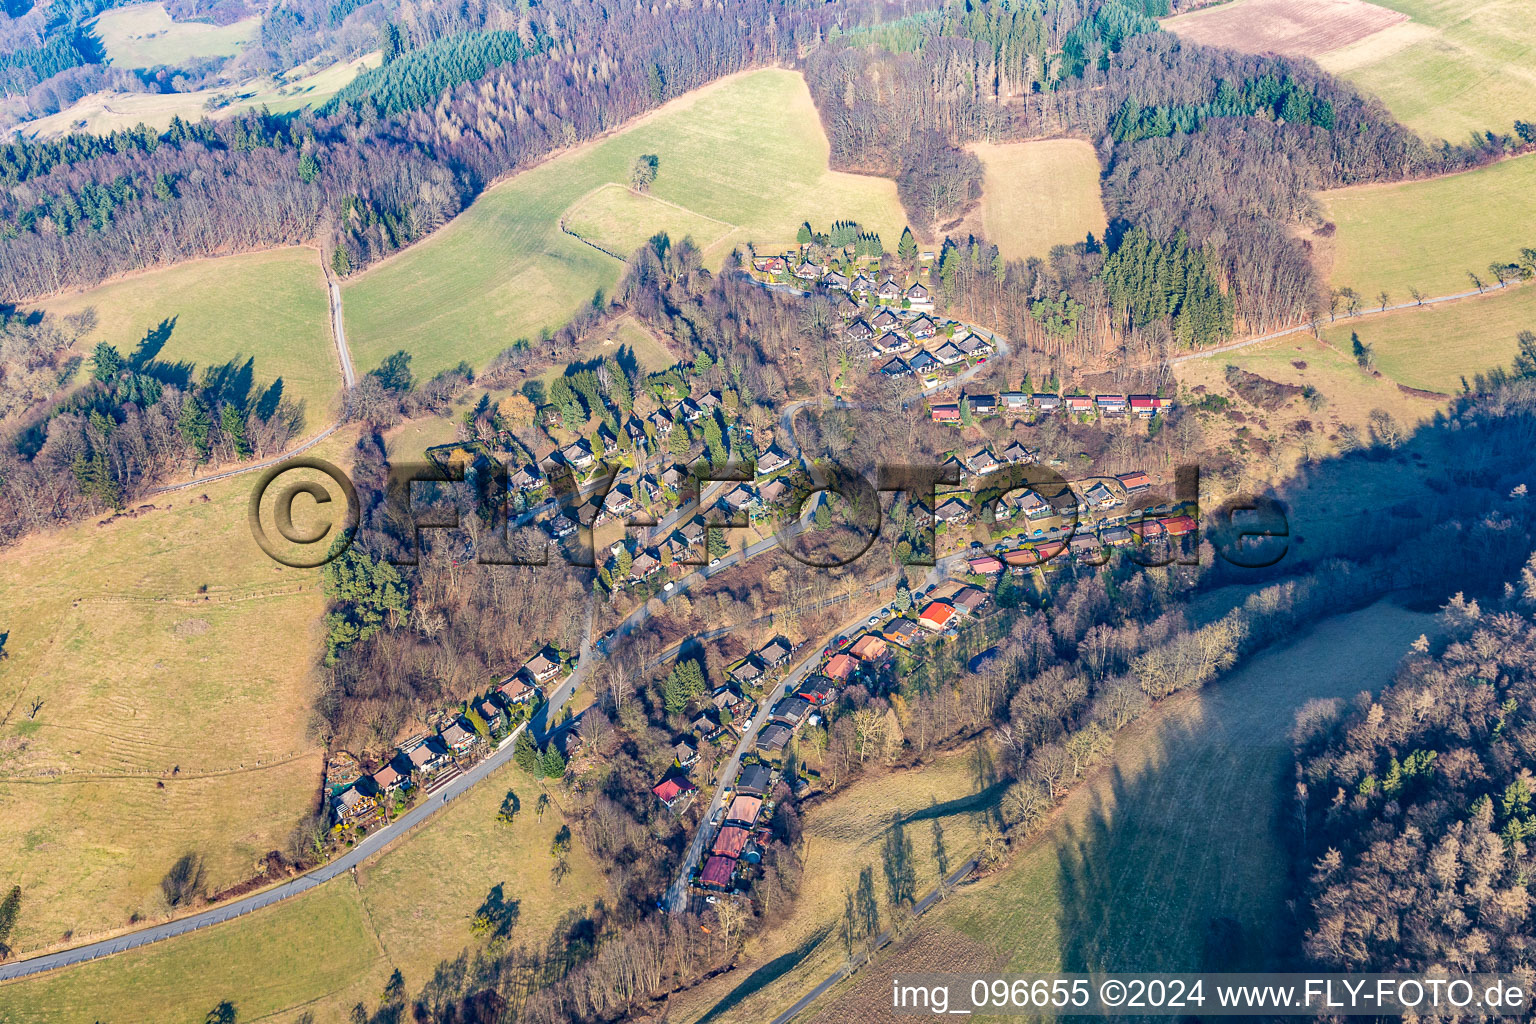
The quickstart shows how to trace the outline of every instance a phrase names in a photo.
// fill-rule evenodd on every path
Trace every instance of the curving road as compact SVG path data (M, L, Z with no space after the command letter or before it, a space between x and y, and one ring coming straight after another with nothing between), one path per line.
M420 800L415 807L391 823L376 830L343 855L308 872L267 889L195 914L122 935L66 950L0 964L0 982L89 961L219 924L293 897L345 873L421 823L511 759L516 739L528 725L526 721L510 734L489 757Z

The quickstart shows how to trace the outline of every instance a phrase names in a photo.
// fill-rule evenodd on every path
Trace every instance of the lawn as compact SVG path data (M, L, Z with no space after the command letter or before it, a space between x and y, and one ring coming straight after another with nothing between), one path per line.
M92 93L61 112L21 124L20 133L32 138L45 138L82 130L101 135L143 123L164 131L175 116L194 121L206 117L222 118L264 107L275 114L322 104L364 68L377 66L381 55L374 53L348 61L339 62L305 75L299 68L282 75L253 79L234 85L180 93L132 93L109 91Z
M1080 140L1064 139L1014 143L976 143L971 148L982 161L985 171L982 210L983 233L1009 260L1046 256L1054 245L1082 242L1089 233L1102 240L1107 225L1099 188L1100 167L1092 145Z
M1112 760L1067 798L1050 830L1027 846L1002 871L951 896L900 949L890 952L812 1021L838 1022L898 1019L874 1010L897 973L964 969L982 972L1276 970L1286 952L1288 857L1278 820L1288 788L1289 731L1295 711L1311 697L1344 697L1383 685L1415 636L1434 630L1433 616L1382 604L1325 622L1290 645L1263 653L1201 694L1181 697L1118 735ZM1208 949L1208 924L1220 917L1237 921L1243 940ZM784 1006L804 989L793 987L779 994Z
M316 252L303 246L194 261L125 278L85 291L42 301L41 307L58 315L94 308L98 326L86 339L84 355L99 340L114 344L125 357L132 356L143 341L164 324L171 330L153 358L165 364L190 364L194 380L210 368L234 360L251 360L254 381L258 388L280 377L286 396L306 403L306 432L327 424L336 406L340 388L340 372L330 331L326 288Z
M552 883L550 845L557 830L567 823L559 808L570 799L554 787L548 790L556 802L539 818L535 806L544 785L510 764L456 800L435 819L358 871L358 882L370 920L392 962L401 970L411 991L421 987L439 962L456 956L465 946L479 946L482 940L470 936L470 922L497 886L504 902L518 905L518 919L511 940L536 948L545 941L557 920L567 911L602 897L607 886L595 863L580 843L574 843L568 863L571 870L558 887ZM516 792L522 808L511 827L496 823L496 814L508 792Z
M1452 303L1388 313L1335 324L1324 331L1324 338L1344 352L1352 351L1352 333L1371 346L1376 368L1391 379L1411 387L1450 394L1461 391L1463 377L1469 382L1476 373L1510 364L1517 349L1516 335L1523 330L1536 331L1536 286L1512 287Z
M837 966L847 956L836 931L843 911L845 889L856 887L861 869L873 868L878 892L884 893L882 846L891 827L891 812L900 810L916 862L919 895L926 895L936 883L934 822L940 826L951 873L977 849L980 827L1002 791L990 782L996 771L984 744L949 754L919 769L873 776L853 784L830 801L810 810L804 819L805 863L801 892L789 917L781 924L748 940L739 967L673 1000L671 1019L693 1022L765 1021L772 1017Z
M21 884L26 900L11 943L22 952L124 929L134 914L153 920L164 915L158 883L172 863L187 851L201 853L214 891L250 878L267 851L283 848L293 826L314 806L322 769L320 745L309 730L323 606L317 571L282 568L259 551L246 519L253 474L152 499L144 513L100 525L101 517L24 540L0 555L0 598L10 657L0 665L0 858L7 884ZM340 434L321 445L315 454L344 464L350 438Z
M122 7L102 13L93 24L95 35L100 40L111 63L116 67L130 69L179 64L194 59L233 55L255 39L260 28L261 18L255 15L224 26L198 21L174 22L161 2Z
M1443 138L1456 143L1466 142L1472 130L1511 131L1514 120L1536 120L1536 6L1524 0L1379 0L1385 6L1409 15L1412 19L1318 58L1320 65L1379 97L1399 120L1430 140Z
M262 1019L291 1007L306 1006L320 1021L339 1021L358 998L375 1005L392 968L380 949L351 877L343 877L281 904L258 911L234 923L206 929L81 966L0 985L0 1018L11 1024L92 1024L99 1021L131 1021L137 1024L201 1024L220 1001L230 1000L242 1021Z
M1459 293L1473 288L1469 273L1491 283L1489 263L1517 260L1521 248L1536 244L1527 229L1536 218L1536 155L1527 155L1464 173L1416 182L1358 186L1319 194L1327 216L1338 226L1333 245L1332 286L1355 288L1367 309L1379 304L1378 293L1385 290L1393 302L1409 301L1409 288L1417 287L1426 297Z
M488 190L470 209L425 241L350 280L344 287L349 342L360 373L398 349L412 352L416 373L424 376L465 359L478 366L515 341L558 326L599 290L610 293L622 275L623 263L560 231L559 222L582 199L608 183L627 184L634 160L645 153L659 156L659 172L650 192L659 201L638 204L642 225L605 228L622 243L664 228L675 237L692 232L701 245L700 217L735 225L704 254L708 263L718 266L730 248L752 242L765 251L793 243L799 223L809 218L823 231L835 219L854 219L877 230L892 249L905 221L891 180L828 171L828 144L804 80L794 72L774 69L734 76L676 100L611 136L577 147ZM618 206L604 203L614 217Z

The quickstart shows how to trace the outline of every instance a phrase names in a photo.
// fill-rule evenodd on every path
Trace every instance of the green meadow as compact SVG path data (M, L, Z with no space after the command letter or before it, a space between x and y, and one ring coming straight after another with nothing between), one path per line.
M86 291L46 300L39 305L52 313L69 314L93 308L98 325L86 340L88 348L103 340L112 344L127 358L151 335L154 360L165 364L190 364L194 380L206 370L233 360L252 360L252 376L257 387L281 377L284 396L306 403L306 430L312 430L328 421L341 387L340 372L330 331L326 287L315 249L292 247L213 259L197 260L120 279Z
M1335 288L1353 287L1362 297L1365 310L1380 305L1378 294L1385 290L1393 303L1409 301L1411 287L1428 297L1473 290L1471 275L1493 284L1489 263L1516 261L1522 248L1536 245L1530 226L1536 222L1536 155L1526 155L1460 174L1404 183L1357 186L1319 194L1328 218L1336 224L1331 282Z
M124 6L107 11L98 17L92 26L113 66L130 69L179 64L194 59L233 55L255 39L260 29L260 16L253 16L222 26L200 21L174 21L160 2Z
M1412 19L1318 58L1320 65L1379 97L1397 119L1427 138L1465 142L1473 130L1511 131L1514 120L1536 121L1536 6L1525 0L1375 0L1383 6L1408 14Z
M824 230L834 219L853 219L874 229L893 248L905 221L891 180L828 171L829 148L807 88L798 73L775 69L734 76L674 101L613 135L580 146L489 189L466 211L434 236L350 280L344 287L349 342L358 371L370 370L396 349L412 352L417 374L429 374L464 359L478 366L515 341L558 326L599 291L611 292L621 277L624 263L561 231L562 217L624 251L660 229L677 239L691 234L711 265L719 265L731 248L752 243L764 251L793 243L799 223L808 219ZM626 190L635 159L647 153L659 157L659 173L645 198Z

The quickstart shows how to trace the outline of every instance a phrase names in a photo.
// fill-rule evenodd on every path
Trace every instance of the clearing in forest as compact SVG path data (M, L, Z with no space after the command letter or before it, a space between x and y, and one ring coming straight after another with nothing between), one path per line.
M1407 14L1362 0L1237 0L1163 20L1162 27L1192 42L1260 54L1270 53L1292 56L1315 57L1347 45L1354 44L1408 18Z
M1445 139L1455 143L1466 142L1472 131L1491 130L1508 133L1516 120L1536 121L1536 6L1525 0L1380 0L1385 5L1412 18L1319 58L1320 65L1379 97L1397 119L1430 140Z
M1511 286L1477 298L1337 322L1324 329L1323 338L1346 354L1353 351L1352 335L1358 335L1362 344L1369 345L1375 368L1390 379L1413 388L1449 394L1461 392L1463 379L1470 382L1474 375L1511 364L1519 346L1515 336L1522 330L1536 331L1536 286Z
M307 1009L319 1020L341 1020L358 1000L374 1006L392 970L400 969L409 995L420 990L440 963L491 941L471 934L470 925L482 908L496 927L506 925L511 944L540 949L562 914L605 896L606 884L580 841L572 843L568 872L556 886L551 879L551 840L567 820L555 804L539 815L536 802L542 784L509 764L351 875L334 879L305 894L234 921L81 966L0 986L0 1019L19 1024L89 1024L102 1018L168 1024L200 1019L223 998L235 1003L243 1020ZM515 791L522 806L511 826L496 823L497 812L509 791Z
M115 346L126 359L139 352L161 364L188 369L194 381L201 381L203 372L236 359L241 366L249 359L255 388L281 378L283 396L306 404L305 432L312 432L329 421L341 389L340 370L330 329L326 287L315 249L292 247L246 254L184 262L168 268L136 274L84 291L44 300L38 306L59 315L94 309L98 324L84 341L85 371L89 371L90 349L103 340Z
M1181 696L1117 735L1113 758L1067 798L1052 827L996 875L954 894L926 917L915 935L867 969L813 1021L904 1021L882 1010L894 975L912 970L1021 972L1274 970L1284 952L1288 863L1280 820L1287 786L1288 734L1296 711L1310 698L1343 697L1386 684L1395 665L1417 634L1433 631L1433 616L1383 604L1327 621L1288 645L1265 652L1203 692ZM785 1006L804 990L788 989L779 1000Z
M321 656L324 603L317 571L283 568L258 549L249 529L247 507L256 473L151 498L137 516L94 516L69 527L29 536L0 554L0 608L6 609L7 659L0 663L0 856L9 884L22 886L25 901L10 943L22 954L69 940L75 944L166 915L160 883L171 865L188 852L203 858L209 892L251 879L268 851L284 849L293 827L316 806L324 756L312 730L315 668ZM353 435L343 432L318 446L314 454L345 466Z
M105 134L143 124L164 131L176 115L193 122L204 117L224 118L265 107L272 114L282 114L305 107L319 107L364 69L379 66L380 54L376 52L350 60L338 62L306 75L300 68L277 76L189 92L165 93L133 93L106 91L89 94L61 112L22 123L20 133L30 138L46 138L78 131Z
M1093 146L1083 140L1059 139L1014 143L976 143L970 148L982 161L985 173L981 213L983 234L1008 259L1045 258L1053 246L1084 241L1088 235L1103 239L1107 221L1100 195L1100 167Z
M1361 297L1362 310L1381 306L1379 294L1385 290L1391 303L1410 302L1412 287L1428 298L1474 290L1474 276L1485 285L1496 285L1488 266L1518 260L1521 249L1536 244L1527 227L1536 221L1536 155L1527 155L1458 174L1411 182L1357 186L1324 192L1318 196L1327 217L1335 223L1330 284L1335 288L1352 287Z
M854 220L878 232L888 249L894 247L905 221L892 180L828 171L829 146L805 82L796 72L772 69L733 76L673 101L618 132L567 151L486 191L470 208L430 238L348 281L344 287L349 341L359 373L368 371L397 349L411 351L417 376L426 376L463 359L479 367L512 342L559 326L597 291L612 292L625 265L560 230L561 218L587 207L577 202L607 184L626 186L638 156L658 156L658 174L649 191L656 202L603 202L603 232L623 245L664 229L675 240L692 233L710 266L718 266L732 248L753 242L761 252L793 244L798 226L807 219L823 231L838 219ZM717 221L736 227L708 241Z
M223 26L201 21L174 21L160 1L116 8L99 15L92 26L113 66L128 69L149 68L164 65L176 65L190 60L233 55L256 39L262 20L258 14Z

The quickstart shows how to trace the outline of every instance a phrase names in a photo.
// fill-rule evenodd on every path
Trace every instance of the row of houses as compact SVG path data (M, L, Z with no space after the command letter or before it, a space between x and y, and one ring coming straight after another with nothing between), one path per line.
M816 285L844 293L849 299L886 304L905 304L914 309L931 309L934 301L930 290L919 281L906 286L888 274L878 278L856 270L850 277L832 265L803 256L782 255L756 258L751 262L755 271L771 278L792 278L807 286Z
M959 402L930 404L930 416L934 422L959 424L963 419L960 402L969 402L971 414L976 417L987 417L1003 414L1052 413L1064 411L1071 415L1101 415L1109 417L1132 415L1142 419L1152 419L1168 406L1168 400L1155 395L1079 395L1061 396L1053 394L1016 392L1004 392L999 395L987 394L963 394Z
M482 742L482 737L462 714L455 714L434 734L399 747L379 769L332 795L330 809L334 824L366 824L376 814L382 802L397 791L438 780L452 765ZM506 732L515 708L535 702L540 693L540 685L552 679L562 670L558 653L548 646L516 672L502 680L495 690L470 704L492 736Z
M732 892L736 887L737 872L744 865L754 865L760 862L762 853L757 834L771 812L771 796L775 782L775 772L769 765L759 762L744 765L731 787L697 880L699 888L719 892Z

